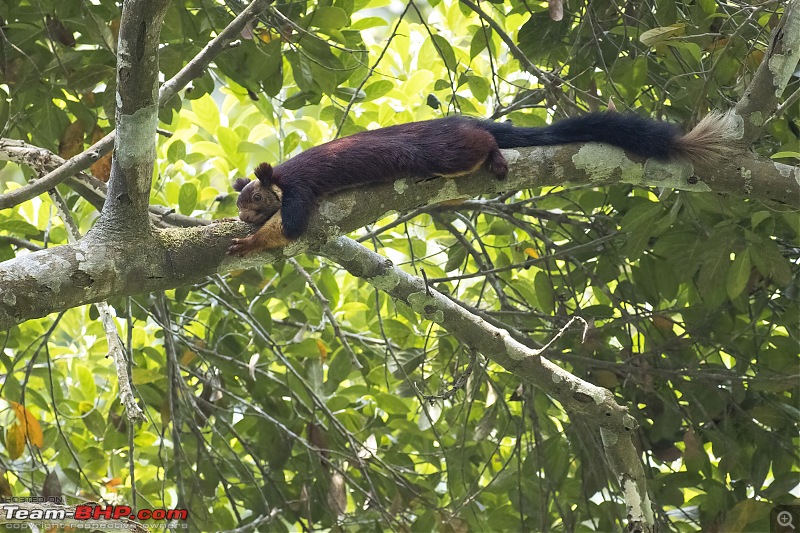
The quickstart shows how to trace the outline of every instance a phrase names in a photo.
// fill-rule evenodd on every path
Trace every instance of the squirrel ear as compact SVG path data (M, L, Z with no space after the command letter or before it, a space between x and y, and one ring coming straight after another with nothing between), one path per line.
M269 186L272 182L273 169L269 163L264 162L260 164L255 168L254 173L257 179L265 186Z
M233 189L238 192L241 192L244 188L251 180L250 180L246 178L237 178L233 184Z

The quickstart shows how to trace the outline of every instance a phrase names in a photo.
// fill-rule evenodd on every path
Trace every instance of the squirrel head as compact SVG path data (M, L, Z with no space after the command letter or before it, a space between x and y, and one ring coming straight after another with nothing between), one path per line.
M273 179L272 167L267 163L261 163L254 172L257 179L252 181L245 178L238 178L233 185L233 189L240 192L237 204L240 219L248 223L261 225L281 208L282 191L275 183Z

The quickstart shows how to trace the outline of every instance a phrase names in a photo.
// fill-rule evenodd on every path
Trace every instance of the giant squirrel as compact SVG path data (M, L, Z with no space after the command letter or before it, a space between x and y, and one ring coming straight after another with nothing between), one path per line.
M688 134L683 134L678 126L630 114L592 113L581 117L566 119L545 127L516 127L510 124L457 116L398 125L361 132L314 147L274 167L262 162L254 171L257 180L237 179L233 187L241 193L237 201L240 220L261 226L256 232L244 238L235 238L227 253L242 256L252 252L284 246L300 237L305 231L319 196L350 187L373 182L386 182L407 176L432 176L455 177L486 167L499 179L504 179L508 171L507 162L499 149L532 146L544 146L583 142L602 142L616 146L639 156L664 160L682 158L692 163L708 164L728 152L735 141L735 120L732 114L710 113Z

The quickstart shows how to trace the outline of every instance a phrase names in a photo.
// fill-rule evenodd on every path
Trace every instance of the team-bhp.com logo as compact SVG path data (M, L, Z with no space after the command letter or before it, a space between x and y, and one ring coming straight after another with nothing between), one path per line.
M64 524L68 522L74 522L112 520L128 522L137 521L166 521L173 522L177 521L186 522L189 512L185 509L135 509L125 505L116 505L104 506L83 504L72 507L31 503L13 503L3 502L0 506L5 515L6 523L15 521L28 522L45 522L53 524Z

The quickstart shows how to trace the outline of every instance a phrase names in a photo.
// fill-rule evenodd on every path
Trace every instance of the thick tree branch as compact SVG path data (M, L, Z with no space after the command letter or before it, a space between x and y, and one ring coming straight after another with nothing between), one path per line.
M783 93L800 60L800 0L791 0L786 4L784 13L773 33L769 47L750 84L735 108L737 113L744 118L744 132L743 141L749 146L759 135L763 127L777 107Z
M541 357L539 351L535 351L513 339L507 331L495 327L442 295L419 279L408 274L396 267L387 259L346 237L340 237L323 246L321 253L346 268L352 274L367 281L375 287L404 302L420 315L438 324L462 343L482 353L521 379L539 388L556 400L572 415L581 415L591 418L601 430L603 444L610 466L613 468L625 496L631 530L651 530L654 520L646 487L646 481L640 458L631 439L632 430L637 426L635 419L628 414L627 409L617 404L611 392L583 380Z
M114 361L117 371L120 401L125 409L129 420L133 421L140 420L145 420L145 416L136 403L132 389L125 349L119 337L110 305L104 301L95 303L105 332L109 350L108 354ZM49 194L67 231L69 242L75 244L81 237L80 231L72 216L66 203L57 191L50 190Z
M225 50L230 43L235 40L246 25L270 4L272 0L255 0L244 10L221 32L204 47L202 51L171 79L163 84L159 92L159 106L163 107L175 94L192 80L203 74L215 57ZM59 167L27 185L0 195L0 210L9 208L31 199L51 189L69 177L88 168L101 157L110 151L114 145L116 132L112 132L83 152L75 156Z
M158 121L158 84L159 68L158 64L161 28L169 0L129 0L123 3L118 46L117 75L116 133L111 172L106 199L100 218L93 231L107 234L144 234L150 227L147 211L149 201L155 155L155 134Z
M261 265L278 257L295 255L332 237L361 228L393 211L406 211L427 204L542 186L587 183L601 185L624 182L642 186L672 187L686 190L723 193L800 207L800 169L743 154L713 168L696 169L681 163L664 164L654 161L634 161L618 148L590 143L576 145L505 150L510 170L507 180L499 181L486 171L456 179L400 180L394 183L349 190L323 199L306 237L282 250L240 258L225 256L232 237L245 235L249 227L240 222L224 222L203 227L156 231L152 242L101 239L87 235L81 242L28 254L0 263L0 330L57 311L114 297L164 290L201 281L210 274Z

